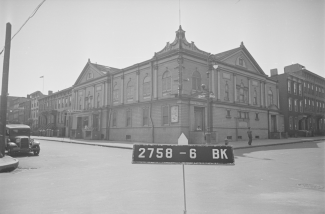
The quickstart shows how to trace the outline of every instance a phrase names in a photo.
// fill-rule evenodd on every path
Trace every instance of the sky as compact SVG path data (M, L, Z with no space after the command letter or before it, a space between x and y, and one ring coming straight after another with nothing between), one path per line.
M298 63L306 67L306 69L325 78L325 1L321 0L46 0L19 32L17 32L43 0L0 0L0 50L5 47L6 23L10 23L12 27L11 35L17 34L11 41L8 94L12 96L19 96L24 97L36 91L40 91L47 95L49 90L55 92L73 86L89 59L94 63L121 69L152 58L155 52L162 50L168 42L174 41L179 25L186 31L185 35L188 42L193 41L198 48L211 54L215 54L239 47L242 42L265 73L270 76L270 70L274 68L278 69L279 74L283 73L285 66ZM4 51L0 56L0 64L3 69ZM1 88L2 86L2 71L1 73Z

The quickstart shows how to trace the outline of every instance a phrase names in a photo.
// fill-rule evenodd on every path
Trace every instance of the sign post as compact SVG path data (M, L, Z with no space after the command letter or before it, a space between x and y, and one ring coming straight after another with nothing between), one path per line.
M231 166L234 165L234 158L233 147L226 145L209 145L205 144L193 145L188 145L188 140L184 134L182 133L178 140L178 144L173 144L169 145L163 144L134 144L133 149L132 164L182 164L183 172L184 203L184 214L186 214L186 203L185 180L185 171L184 166L185 164L192 165L227 165Z

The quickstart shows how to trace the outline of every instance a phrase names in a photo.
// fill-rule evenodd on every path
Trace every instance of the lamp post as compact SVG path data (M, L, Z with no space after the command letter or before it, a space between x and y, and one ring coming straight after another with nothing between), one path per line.
M206 143L209 144L211 143L211 132L213 131L212 128L212 117L213 115L211 109L211 98L215 97L214 96L210 89L210 72L212 72L214 68L216 70L218 67L218 65L213 64L209 61L208 67L208 71L206 72L207 76L207 86L204 84L201 85L202 89L206 92L205 97L207 100L207 122L206 135Z

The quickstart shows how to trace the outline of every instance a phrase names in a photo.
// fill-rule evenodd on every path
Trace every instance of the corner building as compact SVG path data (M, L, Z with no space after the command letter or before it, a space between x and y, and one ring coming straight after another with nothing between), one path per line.
M245 47L243 43L237 48L217 54L211 54L197 48L194 42L189 43L185 37L185 33L180 26L176 33L175 41L169 43L149 60L121 69L95 64L88 61L73 87L72 92L73 105L71 110L72 126L70 134L71 138L98 139L104 139L116 141L137 141L151 143L159 143L176 144L181 133L185 134L191 144L205 143L205 134L211 126L212 143L222 142L226 139L233 140L247 140L247 127L252 129L254 138L280 138L284 131L283 117L279 112L279 92L276 81L269 78L263 71ZM204 84L204 89L200 86Z

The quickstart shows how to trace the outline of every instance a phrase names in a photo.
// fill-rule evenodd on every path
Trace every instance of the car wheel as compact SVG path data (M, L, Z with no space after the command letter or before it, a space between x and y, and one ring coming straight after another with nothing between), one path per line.
M38 149L33 151L35 156L38 156L40 152L40 147L39 146L35 146L36 149Z

